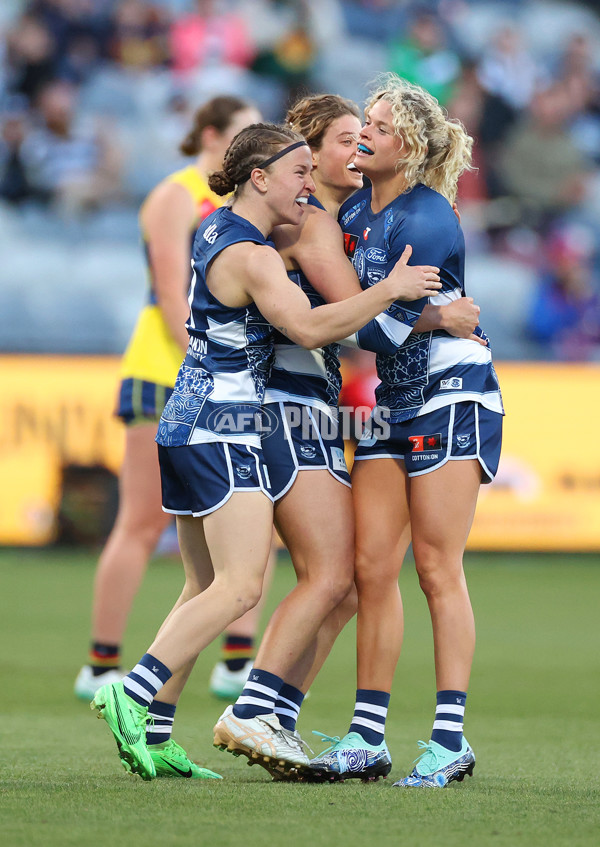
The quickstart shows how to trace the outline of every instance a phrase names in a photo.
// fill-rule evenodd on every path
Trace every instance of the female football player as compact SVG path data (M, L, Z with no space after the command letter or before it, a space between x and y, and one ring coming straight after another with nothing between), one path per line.
M358 684L354 715L347 735L311 763L330 778L386 774L392 766L384 735L391 686L402 643L403 617L398 578L404 556L411 540L418 576L429 606L433 630L437 696L433 732L410 776L395 784L405 786L443 786L472 772L476 757L461 732L475 640L474 621L462 561L481 483L492 481L499 461L503 407L489 348L470 339L452 338L442 332L410 333L408 327L418 321L426 300L401 304L407 329L404 342L397 352L376 356L379 379L374 416L387 422L387 434L366 430L357 448L352 476L356 526L356 554ZM469 166L472 141L459 123L448 119L435 99L421 88L390 74L370 97L354 163L371 180L371 186L348 200L339 217L350 256L363 287L371 285L374 275L383 275L410 242L414 260L437 263L444 288L432 301L441 304L464 296L464 241L459 222L452 209L460 173Z
M407 267L408 249L395 269L381 283L342 302L312 309L307 296L287 278L283 262L267 238L277 224L299 224L305 214L308 196L313 190L311 155L304 139L289 129L259 123L239 132L225 155L223 169L209 177L209 187L221 196L234 191L231 205L218 209L203 222L196 235L193 252L194 273L189 299L191 312L187 324L190 342L172 394L163 411L157 432L164 511L177 515L177 527L186 580L182 594L144 657L122 681L101 687L91 703L107 721L116 740L123 766L150 780L157 774L144 737L149 706L164 686L166 702L175 702L200 651L259 600L271 540L273 511L269 480L260 446L261 405L272 352L272 326L306 348L318 347L353 333L399 298L433 295L440 286L435 267ZM246 721L246 730L259 738L264 754L277 758L290 748L277 723L269 728L267 721ZM250 674L261 686L278 690L283 680L257 667ZM295 661L305 648L298 643Z
M344 443L338 427L338 396L341 384L337 344L308 351L280 334L275 339L275 357L264 400L267 425L261 440L274 498L276 526L288 549L297 575L297 585L279 605L268 624L255 664L285 680L274 699L251 676L237 703L224 714L215 728L216 744L251 756L255 751L244 725L236 732L238 720L275 714L292 748L303 749L295 726L304 695L345 622L354 614L356 601L351 588L354 557L354 531L351 493L344 455ZM305 292L313 306L345 299L361 290L357 275L346 257L337 217L341 203L362 186L362 177L353 165L361 125L357 105L336 95L314 95L300 100L287 114L288 123L305 137L311 149L315 190L300 224L277 226L272 236L291 280ZM427 306L418 328L423 329L453 324L451 331L470 335L477 322L478 309L464 298L447 307ZM398 331L389 315L380 316L357 333L360 346L387 352L397 349L393 334ZM314 639L292 668L290 659L309 638ZM259 763L280 776L282 770L260 756Z

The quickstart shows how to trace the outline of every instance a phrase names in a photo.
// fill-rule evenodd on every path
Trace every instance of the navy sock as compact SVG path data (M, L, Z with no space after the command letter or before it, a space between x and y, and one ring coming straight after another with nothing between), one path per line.
M175 716L176 706L154 699L149 707L146 731L146 743L151 745L164 743L170 740Z
M388 692L373 690L358 689L356 693L356 700L354 713L349 732L357 732L369 745L378 746L384 741L385 725L390 697Z
M437 691L436 700L436 710L431 739L446 748L454 752L461 751L463 736L463 724L467 692L452 690Z
M295 730L301 706L305 695L297 688L284 682L280 690L275 704L274 711L278 717L281 725L283 727L291 732Z
M283 684L283 680L277 676L261 669L253 668L249 675L241 695L234 705L233 712L236 717L243 719L249 719L261 715L273 713L278 694Z
M146 653L132 670L123 680L124 690L131 698L141 705L148 707L159 691L172 675L171 671L163 664L152 656Z

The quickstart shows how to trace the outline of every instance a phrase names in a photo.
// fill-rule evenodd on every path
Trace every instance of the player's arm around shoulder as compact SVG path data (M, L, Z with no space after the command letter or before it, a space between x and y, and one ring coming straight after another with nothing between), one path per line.
M307 331L311 310L310 302L302 290L288 278L283 260L276 250L271 247L263 245L251 245L244 258L243 269L243 289L248 299L254 302L265 318L277 329L296 343L302 346L311 346Z
M307 227L309 234L312 229L311 223L315 217L318 218L322 210L312 205L306 205L301 222L297 224L282 224L275 227L270 236L278 252L287 264L286 259L293 257L297 244L302 237Z
M270 323L294 342L308 349L313 349L346 338L392 304L399 297L401 287L394 279L386 279L367 290L336 303L324 305L311 309L308 297L287 277L282 260L274 250L268 253L269 248L261 248L261 253L253 251L247 255L245 266L247 295L254 300L260 311Z
M329 303L338 302L361 292L361 287L355 271L345 253L343 234L337 222L325 210L310 206L313 213L305 222L300 235L293 248L293 258L315 290Z

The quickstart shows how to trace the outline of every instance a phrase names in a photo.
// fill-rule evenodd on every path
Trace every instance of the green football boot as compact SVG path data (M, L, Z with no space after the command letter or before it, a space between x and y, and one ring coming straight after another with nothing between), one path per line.
M125 693L122 681L108 685L104 685L96 693L90 705L93 710L98 710L98 718L104 719L112 732L118 747L120 760L124 768L129 772L138 774L143 780L150 780L156 777L156 768L145 742L146 725L148 708L140 705Z
M155 767L157 777L169 777L195 779L223 779L220 775L208 769L199 766L189 759L184 749L172 739L161 744L149 745L148 749Z

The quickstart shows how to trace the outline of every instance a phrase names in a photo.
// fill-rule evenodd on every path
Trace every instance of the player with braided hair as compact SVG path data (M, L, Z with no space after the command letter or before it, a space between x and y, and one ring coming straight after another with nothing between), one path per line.
M180 597L147 652L123 681L101 687L91 704L108 723L115 738L123 766L149 780L157 774L144 737L148 708L159 693L169 702L176 702L198 655L230 623L258 602L271 539L273 511L271 491L260 445L261 406L272 353L272 326L306 348L318 347L355 332L400 297L428 296L440 288L435 267L408 267L403 259L380 284L339 303L312 308L307 297L287 276L283 262L267 237L277 224L299 224L305 213L308 196L314 189L311 157L305 140L292 130L269 124L255 124L237 133L223 159L223 169L210 176L208 186L220 196L233 192L230 202L210 215L198 229L193 248L194 275L189 297L188 348L173 391L162 414L157 435L164 511L175 514L186 581ZM286 740L274 715L241 722L247 749L252 742L255 753L294 765L299 755ZM265 688L278 689L283 680L257 667L252 672ZM304 648L300 643L290 661L298 660Z

